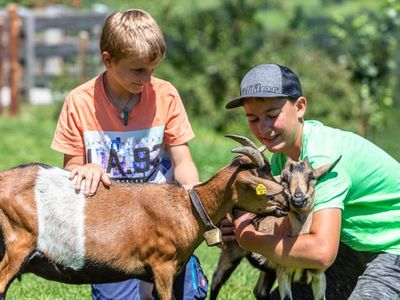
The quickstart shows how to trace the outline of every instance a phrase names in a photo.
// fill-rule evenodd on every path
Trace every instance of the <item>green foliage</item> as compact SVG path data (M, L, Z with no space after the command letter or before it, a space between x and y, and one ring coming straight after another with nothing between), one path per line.
M63 5L70 6L72 1L68 0L55 0L51 1L47 0L17 0L13 1L5 0L0 0L0 6L3 7L7 6L10 3L15 3L21 6L22 6L30 8L34 8L43 7L50 4L59 4Z
M357 129L357 122L353 121L354 109L348 111L347 106L332 106L332 101L338 102L353 101L356 95L348 80L349 75L344 68L337 67L328 54L310 46L306 46L308 33L300 28L295 32L275 28L276 17L271 19L264 17L274 15L274 9L260 1L237 1L225 0L219 2L218 7L199 9L193 7L182 16L169 6L161 7L162 17L159 22L165 33L168 46L167 57L156 74L173 82L180 92L187 108L192 116L206 116L210 119L209 126L215 130L224 132L233 131L246 131L246 124L241 109L228 111L223 107L229 99L238 96L240 81L246 72L256 64L274 62L291 66L301 76L306 96L310 98L310 104L317 100L318 108L311 105L309 117L317 117L331 125L339 125L346 124L345 129ZM286 8L283 4L275 4L274 8L279 7Z
M137 0L133 6L148 10L158 22L164 33L167 43L167 56L157 70L156 75L172 82L178 89L191 117L208 117L208 128L222 132L249 133L242 109L227 110L223 107L228 100L238 95L240 82L245 73L256 64L274 62L290 66L301 78L304 94L310 103L306 118L316 118L330 125L358 132L364 135L373 133L375 128L382 129L387 123L386 108L400 102L395 98L400 92L400 72L395 67L400 61L395 52L398 46L398 0L388 0L384 10L377 1L365 0L362 5L357 1L312 0L306 3L299 1L223 0L191 1L163 0L154 5L150 1ZM51 84L56 99L63 99L66 92L76 86L77 78L66 73ZM111 11L131 7L131 3L117 0L110 3L99 1L109 5ZM90 8L91 2L82 1L81 6L86 9ZM92 66L90 75L97 73Z
M224 103L229 99L237 95L239 90L238 79L254 64L249 58L263 45L264 39L259 33L264 29L256 17L256 13L262 8L262 1L229 1L225 0L219 2L218 7L200 9L192 8L183 15L178 13L170 6L163 7L162 18L159 22L165 33L168 47L167 59L160 68L159 72L160 76L169 79L177 85L188 109L193 115L206 115L213 119L213 127L219 130L225 127L228 113L224 108Z
M385 109L394 105L394 93L396 82L394 72L396 65L395 59L398 50L399 42L399 32L400 1L396 0L386 1L384 9L378 12L365 11L357 15L344 18L338 18L336 24L332 26L331 31L335 45L334 50L340 64L350 71L352 75L350 79L358 88L358 97L357 101L358 111L357 116L360 121L360 130L362 135L368 135L373 128L381 126L385 121Z

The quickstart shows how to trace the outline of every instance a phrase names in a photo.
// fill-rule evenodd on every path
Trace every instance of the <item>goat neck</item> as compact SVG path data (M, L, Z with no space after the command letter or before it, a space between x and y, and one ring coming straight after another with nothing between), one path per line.
M262 166L255 165L249 157L242 155L235 158L231 164L220 171L205 183L195 187L195 190L199 196L206 211L214 223L218 223L225 217L226 213L230 212L234 207L260 215L276 215L280 212L286 215L287 207L287 201L283 194L283 187L279 184L270 176L271 178L266 177ZM264 191L260 193L257 192L257 188L261 186Z
M295 236L303 234L308 233L312 222L312 217L313 215L311 211L307 213L298 213L291 211L288 213L288 217L290 221L291 227L291 236Z
M217 224L224 218L226 214L232 210L234 203L232 200L232 189L231 189L233 177L236 172L238 172L238 167L233 167L230 165L220 171L215 175L203 184L199 185L194 188L198 195L206 212L209 216L213 223Z

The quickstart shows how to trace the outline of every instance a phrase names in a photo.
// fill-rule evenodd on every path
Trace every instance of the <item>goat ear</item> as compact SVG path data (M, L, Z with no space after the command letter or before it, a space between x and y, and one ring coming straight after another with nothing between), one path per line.
M237 178L241 178L237 181L242 185L253 190L257 195L259 190L261 190L263 195L273 195L281 193L283 190L283 186L272 179L267 179L254 176L251 176L239 174Z
M308 168L311 168L311 165L309 161L308 157L305 157L303 161L304 161L304 162Z
M288 156L286 158L286 164L292 163L295 161L293 159Z
M320 178L327 173L333 169L340 160L342 156L340 155L333 163L327 164L320 167L315 170L314 173L315 178L318 179Z
M280 184L272 180L264 179L262 179L260 178L259 182L256 183L256 185L251 185L252 187L256 192L258 195L258 189L263 186L265 186L265 190L264 188L261 190L265 191L264 195L273 195L281 193L283 190L283 186Z

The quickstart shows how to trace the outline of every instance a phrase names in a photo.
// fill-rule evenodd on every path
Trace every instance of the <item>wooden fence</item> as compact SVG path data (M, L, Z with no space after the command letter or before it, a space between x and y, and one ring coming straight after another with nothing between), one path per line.
M9 93L0 93L0 113L2 109L2 104L10 104L10 115L18 114L19 97L22 93L30 103L47 102L50 93L49 84L54 77L61 76L65 70L64 61L75 61L74 71L81 81L88 79L87 69L88 57L97 58L100 65L99 44L99 35L105 19L108 15L107 11L98 12L90 11L81 11L58 7L36 10L28 9L14 5L10 5L4 10L0 10L0 88L9 90ZM5 94L9 96L9 99L1 99Z

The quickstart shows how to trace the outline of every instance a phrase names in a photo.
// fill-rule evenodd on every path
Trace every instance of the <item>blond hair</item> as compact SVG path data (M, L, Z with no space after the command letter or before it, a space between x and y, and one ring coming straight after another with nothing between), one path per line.
M139 58L148 60L149 62L160 61L164 58L166 50L165 40L161 31L156 21L145 11L138 9L128 9L130 10L116 12L110 15L106 20L103 27L100 40L100 48L101 52L107 51L114 60L118 61L124 58L131 57Z

